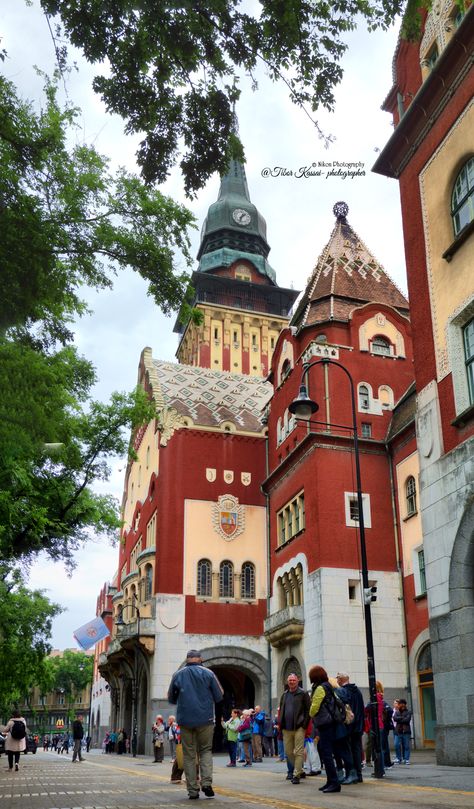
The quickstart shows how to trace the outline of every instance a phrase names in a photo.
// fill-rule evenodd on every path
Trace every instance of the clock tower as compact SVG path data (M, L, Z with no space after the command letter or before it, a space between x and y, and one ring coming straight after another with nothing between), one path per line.
M267 242L265 220L250 199L244 166L238 160L232 160L227 174L222 177L217 201L211 205L203 225L200 246L197 257L199 264L191 279L194 296L192 303L204 315L201 324L177 321L174 329L182 336L176 355L180 363L260 377L267 377L273 352L280 330L288 324L290 309L298 294L295 290L282 288L277 285L275 272L267 261L270 248Z

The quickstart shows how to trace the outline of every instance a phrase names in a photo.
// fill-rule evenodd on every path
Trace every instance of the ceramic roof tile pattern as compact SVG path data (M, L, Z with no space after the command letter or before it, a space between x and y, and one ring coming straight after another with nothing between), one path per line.
M186 366L158 360L153 361L155 383L157 379L164 406L175 409L181 417L189 417L196 426L219 427L223 422L232 421L238 430L261 433L264 428L262 412L273 392L271 384L259 378L191 366Z
M386 304L406 315L408 314L408 301L364 243L348 223L344 215L338 215L336 223L329 240L318 261L314 271L308 282L305 292L291 323L299 328L330 319L348 319L352 310L356 307L370 302ZM344 203L337 203L335 207Z

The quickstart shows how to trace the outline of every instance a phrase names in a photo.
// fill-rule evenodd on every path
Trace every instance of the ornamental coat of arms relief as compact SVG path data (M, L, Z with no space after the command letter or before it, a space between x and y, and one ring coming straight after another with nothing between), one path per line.
M218 498L218 502L213 505L213 510L212 519L214 530L226 540L230 540L235 538L243 532L245 525L245 507L239 504L237 498L231 495L223 495Z

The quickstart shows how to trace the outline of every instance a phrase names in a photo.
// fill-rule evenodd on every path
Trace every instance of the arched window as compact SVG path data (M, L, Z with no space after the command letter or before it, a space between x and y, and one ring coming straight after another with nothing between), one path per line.
M210 561L206 559L203 559L198 562L197 569L197 595L203 597L210 597L212 594L212 565Z
M391 388L387 385L379 386L378 397L381 404L383 410L391 409L393 407L394 399L393 392Z
M414 477L410 476L407 480L405 486L406 500L406 504L407 516L410 516L416 513L416 482Z
M370 396L368 386L364 384L360 384L358 390L359 410L368 410L370 407Z
M246 562L242 565L241 576L241 598L246 599L255 599L255 566L250 562Z
M145 602L150 599L152 595L153 587L153 568L151 564L147 564L145 568L145 578L144 597Z
M372 339L371 344L371 352L375 354L389 356L391 355L391 346L389 341L382 337L377 335Z
M472 157L463 166L456 179L453 190L451 204L451 213L453 221L454 234L457 236L468 224L474 220L474 157Z
M222 598L234 598L234 575L232 562L226 560L221 563L219 574L219 596Z
M292 369L291 367L291 363L289 359L285 359L281 369L281 382L282 382L287 378L290 373Z

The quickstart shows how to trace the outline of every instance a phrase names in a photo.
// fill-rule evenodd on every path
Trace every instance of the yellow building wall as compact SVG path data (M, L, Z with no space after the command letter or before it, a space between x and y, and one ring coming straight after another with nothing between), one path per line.
M123 512L124 530L129 531L137 500L144 502L148 494L150 478L153 473L158 474L159 468L159 456L158 435L155 431L155 420L153 419L148 425L137 452L137 460L130 461L129 473L127 485L126 499Z
M396 474L398 498L400 515L400 530L403 553L403 571L404 577L413 573L413 550L422 543L422 532L421 515L419 505L419 459L418 452L414 452L396 466ZM405 486L407 479L412 475L416 481L417 511L414 515L407 518L406 497Z
M451 199L454 182L463 164L472 156L474 149L474 100L457 121L420 176L420 182L431 304L438 375L438 381L450 372L447 348L445 325L455 312L463 307L472 296L473 290L474 243L472 238L457 251L449 262L441 257L455 239L451 214Z
M186 500L185 505L184 540L184 587L183 592L187 595L196 595L197 564L199 560L205 558L211 560L213 573L217 572L222 561L229 560L234 564L234 574L240 573L242 564L247 561L255 564L255 590L257 599L266 598L267 565L266 546L266 511L264 507L245 505L245 527L243 532L234 539L226 540L215 530L213 523L213 502L197 500Z
M231 369L233 373L242 373L242 324L239 322L231 321L230 328L230 347Z

